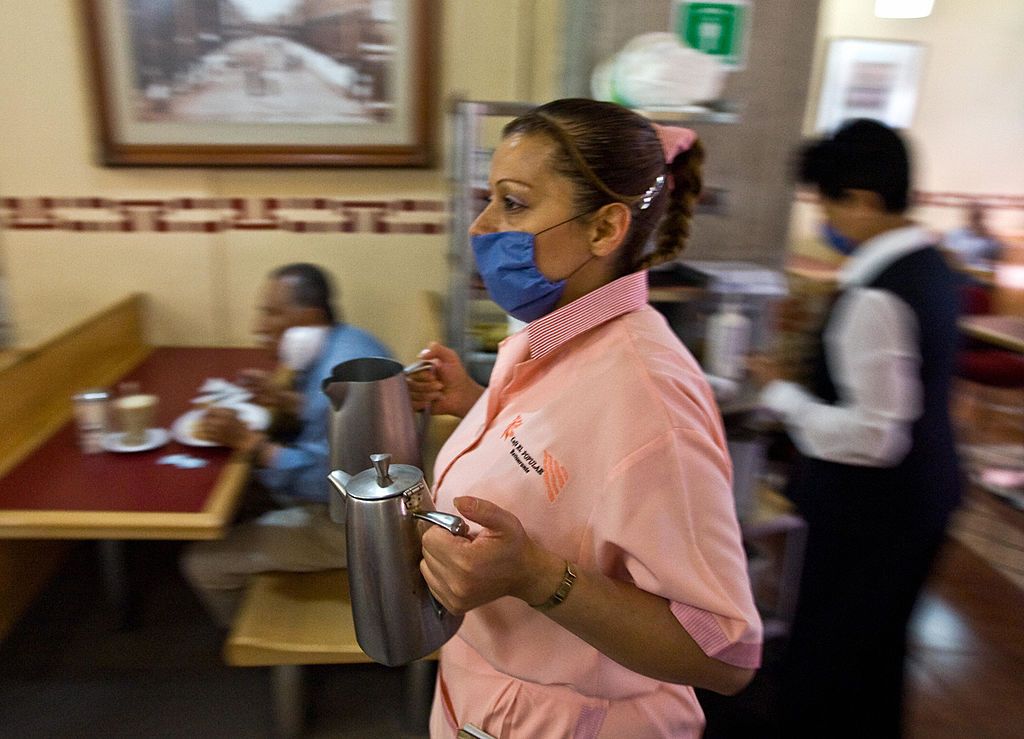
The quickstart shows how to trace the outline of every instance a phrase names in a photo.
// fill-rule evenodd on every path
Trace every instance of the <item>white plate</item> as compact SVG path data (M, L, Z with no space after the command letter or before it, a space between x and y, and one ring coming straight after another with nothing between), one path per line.
M231 392L204 394L198 396L192 399L192 403L203 406L216 405L232 405L245 402L252 399L253 395L247 391L240 389L237 391Z
M221 446L218 443L198 438L193 435L192 429L195 424L205 412L205 409L195 409L185 413L176 420L172 426L171 433L174 439L180 443L191 446L206 447ZM264 430L269 426L271 418L270 412L262 406L249 403L238 403L225 406L237 411L240 419L251 429L259 431Z
M163 428L148 428L145 439L140 445L127 445L123 443L123 433L119 432L109 433L104 436L103 446L107 451L118 452L136 452L154 449L164 445L171 439L167 430Z

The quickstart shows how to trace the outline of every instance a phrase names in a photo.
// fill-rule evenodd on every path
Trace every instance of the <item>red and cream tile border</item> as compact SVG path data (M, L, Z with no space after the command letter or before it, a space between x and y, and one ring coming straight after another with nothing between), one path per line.
M409 199L357 200L334 198L139 198L117 199L93 197L0 197L0 228L18 230L50 230L92 232L199 232L212 233L235 230L278 230L298 233L440 234L447 232L449 215L445 200ZM915 205L960 208L973 200L993 209L1024 210L1024 195L978 194L947 192L916 192ZM813 198L807 191L798 191L797 199L805 202Z
M440 234L447 231L447 204L441 200L356 200L325 198L221 198L121 199L74 197L0 197L0 228L20 230L50 230L96 232L199 232L212 233L233 230L280 230L298 233Z
M943 207L961 208L970 203L978 203L988 209L1024 210L1024 195L994 194L987 194L956 192L916 191L913 195L913 205L918 206ZM796 199L802 202L812 202L817 198L812 191L805 188L797 189Z

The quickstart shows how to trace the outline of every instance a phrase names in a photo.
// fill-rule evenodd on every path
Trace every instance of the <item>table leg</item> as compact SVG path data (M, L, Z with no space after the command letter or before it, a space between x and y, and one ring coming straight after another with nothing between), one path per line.
M791 626L795 615L803 568L807 536L807 529L806 524L802 524L787 533L784 548L780 579L776 605L776 615L785 623L787 632Z
M411 663L404 667L404 718L405 730L411 733L420 734L426 733L428 727L430 711L432 706L437 664L436 660L421 659Z
M300 736L305 723L306 701L304 686L304 669L302 665L292 665L274 665L271 669L273 688L276 727L279 736L287 738Z
M128 542L121 540L99 540L97 544L103 580L108 600L114 609L120 628L126 630L137 627L139 618L135 595L131 587L128 565Z

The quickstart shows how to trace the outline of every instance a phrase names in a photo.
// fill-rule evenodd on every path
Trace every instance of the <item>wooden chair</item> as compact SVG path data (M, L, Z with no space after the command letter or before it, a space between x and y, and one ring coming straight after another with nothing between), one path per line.
M249 587L224 647L225 662L237 666L271 666L277 728L282 736L298 736L304 727L307 699L305 692L305 666L317 664L349 664L374 662L360 648L356 639L346 570L330 570L310 573L267 573L255 577ZM405 712L407 725L419 727L424 725L429 712L434 687L433 664L436 654L405 667L406 697Z

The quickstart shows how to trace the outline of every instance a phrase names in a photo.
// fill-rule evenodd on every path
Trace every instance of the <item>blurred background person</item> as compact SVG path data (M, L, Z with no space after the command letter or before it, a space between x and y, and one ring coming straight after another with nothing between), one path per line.
M857 120L845 124L833 135L810 143L800 152L799 179L818 188L827 237L837 250L850 255L839 273L839 293L828 315L809 390L783 378L777 362L757 356L749 363L753 381L762 387L762 403L780 416L800 453L786 492L808 522L808 542L798 605L784 666L780 706L783 736L900 737L907 625L915 602L941 544L949 516L960 501L962 483L948 410L957 339L957 280L926 230L906 218L910 188L910 160L899 134L876 121Z
M230 447L250 457L256 469L237 524L224 539L194 543L183 554L182 570L218 623L229 626L249 575L267 571L313 571L346 566L345 534L329 519L327 479L329 454L328 431L329 402L320 385L336 364L361 356L390 356L388 349L368 332L340 321L334 309L334 293L328 276L316 265L300 263L283 266L270 273L260 293L255 330L263 346L285 361L272 373L253 369L244 373L241 382L251 390L255 401L273 410L275 420L267 433L248 428L231 408L211 408L202 418L195 435Z
M965 266L973 268L991 269L1001 258L1003 251L1003 245L991 232L986 222L986 210L980 202L972 201L965 208L965 224L946 233L943 239L942 246L956 257Z

